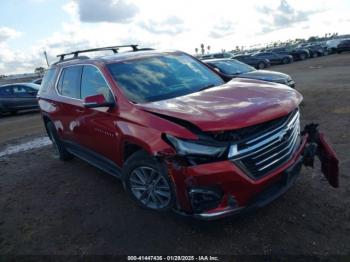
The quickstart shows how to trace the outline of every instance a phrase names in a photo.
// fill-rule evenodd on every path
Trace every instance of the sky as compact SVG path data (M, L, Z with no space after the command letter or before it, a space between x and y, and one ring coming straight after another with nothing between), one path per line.
M206 46L210 45L212 53L223 49L231 50L238 46L250 47L264 44L274 41L298 38L307 38L311 36L322 36L326 33L333 33L346 34L350 33L350 0L244 0L220 0L210 1L188 0L0 0L0 74L32 73L36 67L47 66L42 52L46 51L51 63L57 60L56 55L65 52L81 49L123 44L138 44L142 47L150 47L160 49L177 49L193 54L202 43Z

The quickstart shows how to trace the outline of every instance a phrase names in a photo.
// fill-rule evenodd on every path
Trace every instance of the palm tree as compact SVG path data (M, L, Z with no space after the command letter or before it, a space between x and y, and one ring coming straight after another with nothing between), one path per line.
M201 45L201 52L203 56L205 52L204 46L203 42Z

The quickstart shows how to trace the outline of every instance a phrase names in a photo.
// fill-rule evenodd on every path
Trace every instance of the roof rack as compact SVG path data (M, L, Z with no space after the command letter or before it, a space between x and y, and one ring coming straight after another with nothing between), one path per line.
M80 50L68 53L57 55L57 57L60 57L59 63L60 62L65 60L65 56L69 55L73 55L73 58L70 58L70 60L73 59L78 59L79 57L77 56L81 53L93 52L98 51L106 51L110 50L114 52L112 53L118 53L119 48L130 47L131 47L133 52L142 50L143 49L138 49L138 45L132 44L134 45L125 45L113 46L97 48L92 49Z

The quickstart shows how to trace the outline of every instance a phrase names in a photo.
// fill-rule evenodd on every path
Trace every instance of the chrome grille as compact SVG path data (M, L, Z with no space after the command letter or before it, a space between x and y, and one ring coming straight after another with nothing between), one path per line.
M300 127L299 112L295 110L287 119L274 129L263 132L254 137L251 137L240 143L231 146L230 150L234 155L231 159L243 169L247 174L256 179L268 174L288 161L291 157L300 142Z

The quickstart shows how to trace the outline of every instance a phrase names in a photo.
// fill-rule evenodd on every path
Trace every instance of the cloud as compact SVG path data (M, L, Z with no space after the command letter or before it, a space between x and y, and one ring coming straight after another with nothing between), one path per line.
M105 1L97 0L77 0L79 17L82 22L92 22L90 23L99 22L105 22L126 23L130 22L134 16L138 13L139 10L137 6L133 4L126 0L103 0Z
M20 72L34 72L34 68L40 66L44 66L45 62L43 54L39 52L34 52L26 53L17 51L9 48L3 43L0 49L0 75L5 74L12 74Z
M217 24L216 24L210 32L209 35L209 37L216 38L221 38L225 37L234 33L235 29L234 30L235 24L235 23L229 20L224 20L226 19L222 20Z
M308 21L310 15L321 12L320 10L309 10L307 11L297 10L290 5L286 0L281 0L279 5L277 8L273 8L266 6L262 6L255 8L258 12L264 15L264 18L261 18L260 21L263 26L261 32L266 33L280 29L284 28L288 28L297 23Z
M156 21L152 19L150 19L143 21L139 22L138 25L143 29L151 33L156 34L162 34L173 35L178 34L184 31L185 30L183 20L182 20L176 16L170 16L165 19L160 21Z
M9 40L20 36L21 34L21 32L20 32L8 27L0 27L0 43L5 42Z

